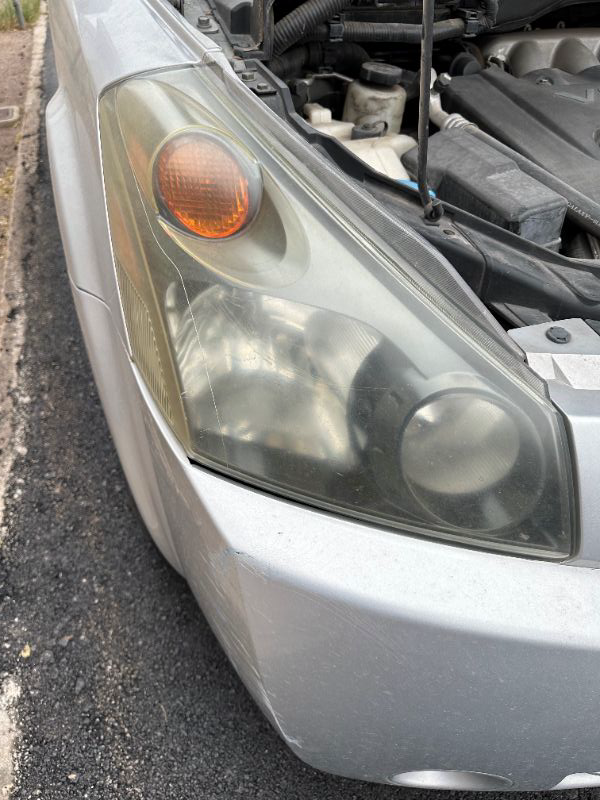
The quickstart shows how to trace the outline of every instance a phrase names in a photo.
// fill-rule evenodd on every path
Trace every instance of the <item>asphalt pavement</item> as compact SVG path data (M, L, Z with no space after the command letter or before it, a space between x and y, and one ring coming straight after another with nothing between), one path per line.
M64 798L206 800L238 797L324 800L328 798L395 798L399 800L455 800L466 795L411 791L340 779L311 770L291 754L257 709L222 652L184 581L163 561L144 528L125 483L101 409L75 317L53 204L45 145L30 198L31 233L24 265L25 305L11 312L26 315L25 345L20 364L19 406L25 416L25 429L6 495L6 536L0 563L0 609L3 637L0 670L19 685L17 761L18 769L14 798ZM56 89L51 51L48 47L44 78L45 103ZM598 791L553 794L553 800L600 797ZM508 797L489 793L486 798Z

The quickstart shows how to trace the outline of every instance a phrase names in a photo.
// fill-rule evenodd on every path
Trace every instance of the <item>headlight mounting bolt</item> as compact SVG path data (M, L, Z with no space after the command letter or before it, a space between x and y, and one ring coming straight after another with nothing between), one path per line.
M197 17L197 28L204 33L207 34L217 33L219 29L212 18L209 16L202 15Z

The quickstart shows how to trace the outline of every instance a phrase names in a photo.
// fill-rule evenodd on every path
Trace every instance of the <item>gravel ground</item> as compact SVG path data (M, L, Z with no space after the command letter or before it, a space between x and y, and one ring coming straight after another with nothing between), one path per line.
M26 341L20 364L19 406L25 418L25 434L8 487L5 522L9 530L0 561L1 605L4 639L0 669L21 687L18 716L21 738L18 747L18 777L14 798L136 798L168 800L230 798L239 795L249 798L394 798L402 800L458 800L459 795L409 791L339 779L308 769L289 752L254 705L220 649L185 583L161 559L144 528L125 484L101 410L75 318L53 206L46 156L44 150L30 201L31 235L24 265L25 307L12 312L26 315ZM52 95L56 80L48 51L44 87L45 100ZM552 796L554 800L600 797L594 792L570 792Z

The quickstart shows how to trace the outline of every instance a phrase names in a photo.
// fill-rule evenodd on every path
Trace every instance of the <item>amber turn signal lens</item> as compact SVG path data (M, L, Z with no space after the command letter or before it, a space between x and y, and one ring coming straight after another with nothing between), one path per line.
M225 238L238 232L251 221L255 214L260 196L260 173L257 167L216 136L202 132L187 132L178 135L167 141L158 154L154 166L154 186L162 211L175 222L188 231L199 236L215 239Z

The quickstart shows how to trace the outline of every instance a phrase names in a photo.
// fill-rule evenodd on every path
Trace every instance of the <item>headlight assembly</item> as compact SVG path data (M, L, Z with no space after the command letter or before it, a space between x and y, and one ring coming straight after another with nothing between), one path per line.
M100 101L100 119L108 212L120 294L133 358L162 411L193 460L282 495L397 529L480 546L563 559L572 549L572 485L562 420L524 365L427 273L425 246L407 231L401 247L391 219L378 223L371 207L362 216L349 198L326 187L318 167L311 168L285 138L296 140L234 77L203 66L132 78L110 89Z

